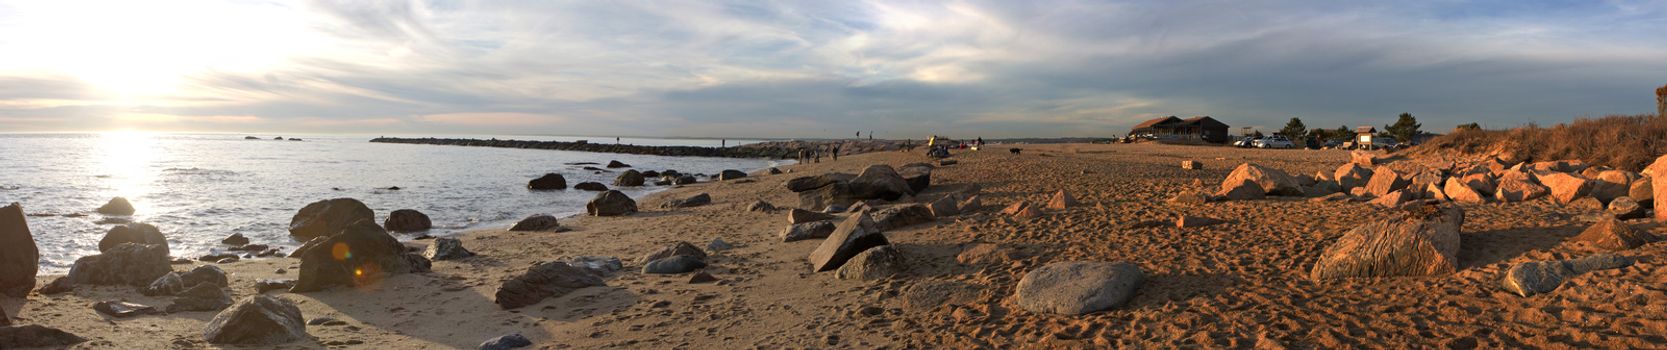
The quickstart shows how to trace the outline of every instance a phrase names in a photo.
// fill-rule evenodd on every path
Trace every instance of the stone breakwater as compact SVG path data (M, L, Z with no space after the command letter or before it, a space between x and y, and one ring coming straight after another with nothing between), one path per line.
M671 156L792 159L800 148L811 149L820 148L827 149L838 143L842 155L856 154L879 151L899 150L901 142L882 140L839 141L775 141L720 148L691 146L651 146L579 142L482 139L410 138L393 138L383 137L373 139L369 142L381 143L419 144L557 150Z

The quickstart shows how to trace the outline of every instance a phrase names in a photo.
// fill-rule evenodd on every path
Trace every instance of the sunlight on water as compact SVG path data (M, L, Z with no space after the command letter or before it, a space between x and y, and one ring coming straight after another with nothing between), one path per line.
M99 176L107 176L112 189L109 193L103 193L103 197L114 197L119 196L129 198L139 213L147 212L148 207L143 198L155 192L153 187L158 175L151 166L159 152L155 134L133 131L118 131L101 134L98 143L100 154L96 158L98 162L95 168Z

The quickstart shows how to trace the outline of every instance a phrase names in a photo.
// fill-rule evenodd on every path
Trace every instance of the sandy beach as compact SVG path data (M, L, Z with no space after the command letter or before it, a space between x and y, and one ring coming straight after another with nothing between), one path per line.
M783 209L797 205L800 197L782 186L790 178L834 172L857 173L872 164L900 165L933 161L918 152L879 152L780 168L790 173L681 186L636 200L642 212L620 217L577 217L560 219L569 232L510 232L507 227L478 230L458 237L477 257L433 262L432 272L396 275L371 286L304 293L267 292L297 303L305 318L331 317L343 324L307 326L308 338L275 348L472 349L488 339L519 332L541 349L644 348L1235 348L1653 348L1667 342L1667 270L1661 265L1667 246L1658 242L1615 253L1637 259L1633 266L1574 275L1553 292L1523 298L1500 286L1504 274L1514 263L1591 256L1595 249L1566 241L1593 224L1596 212L1541 199L1516 203L1466 204L1456 273L1446 275L1314 281L1308 275L1325 248L1351 228L1390 215L1393 209L1361 201L1319 201L1297 197L1182 205L1165 201L1183 190L1214 192L1235 166L1249 162L1299 175L1331 172L1351 158L1341 150L1267 150L1146 144L1057 144L1053 145L992 145L983 151L955 151L956 164L935 168L930 189L913 197L922 202L977 186L983 209L883 232L903 257L904 271L892 278L870 281L841 280L831 272L813 272L807 257L822 240L782 241L787 211L755 212L746 208L760 199ZM125 286L79 286L71 293L0 299L13 323L47 325L90 339L75 348L218 348L203 339L204 325L216 312L186 312L115 319L93 311L89 304L110 299L165 306L168 297L146 297ZM1077 316L1029 312L1016 305L1015 286L1025 274L1048 264L1069 261L1121 261L1137 265L1147 276L1130 301L1110 310ZM518 309L502 310L493 300L498 287L536 262L565 260L581 256L613 256L625 261L624 269L594 286ZM720 237L735 248L709 253L707 272L719 282L690 284L690 274L644 275L638 258L681 240L702 247ZM298 259L270 258L224 264L235 300L251 296L258 279L297 278ZM1069 192L1080 203L1027 219L999 213L1016 200L1044 204L1060 189ZM699 193L711 195L711 205L664 209L661 203ZM1215 226L1179 228L1174 224L1180 214L1222 220ZM1646 219L1626 221L1634 229L1660 236L1667 230ZM1184 160L1201 162L1202 170L1181 169ZM194 265L173 265L181 273Z

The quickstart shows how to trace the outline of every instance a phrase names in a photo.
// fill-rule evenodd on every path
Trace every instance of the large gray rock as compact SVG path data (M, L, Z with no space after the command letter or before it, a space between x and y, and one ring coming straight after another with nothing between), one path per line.
M156 226L143 223L130 223L112 227L100 241L99 246L100 251L104 252L122 243L153 244L163 246L166 251L169 243Z
M558 219L553 216L544 214L537 214L524 219L520 221L511 228L510 231L553 231L560 227Z
M712 200L710 195L706 193L699 193L688 197L670 200L662 204L662 208L680 208L695 207L710 204Z
M1295 178L1280 170L1266 167L1251 163L1244 163L1234 169L1222 183L1221 191L1225 193L1230 192L1242 182L1247 181L1254 183L1263 190L1265 195L1288 196L1301 196L1305 193Z
M1144 281L1144 274L1138 266L1123 262L1062 262L1049 264L1028 273L1019 281L1015 293L1018 306L1031 312L1070 315L1078 315L1111 309L1122 305L1132 298Z
M82 257L75 262L67 276L76 284L145 286L171 271L170 259L166 247L159 245L125 243L117 245L104 253Z
M528 182L528 189L533 190L559 190L566 189L567 185L565 179L561 174L549 173Z
M587 205L587 213L593 216L622 216L636 213L638 210L636 202L620 191L614 190L610 190L599 194L590 201Z
M696 246L690 243L680 241L668 245L657 251L648 254L638 260L638 263L646 264L653 261L675 256L689 256L703 260L708 257L706 253Z
M872 219L865 213L859 213L849 217L836 226L835 231L812 252L809 257L813 270L818 272L831 271L843 266L847 261L859 253L870 248L890 244Z
M633 170L627 170L616 177L613 183L617 187L628 187L643 186L645 182L645 176L636 170L632 169Z
M835 231L836 224L830 221L825 220L823 221L816 221L793 224L783 230L781 236L784 242L790 242L813 239L821 239L827 237Z
M383 227L390 232L418 232L428 230L432 228L432 223L430 217L419 211L411 209L399 209L390 213L388 218L383 222Z
M836 217L831 214L817 212L794 208L788 211L788 222L791 224L797 224L809 222L830 220Z
M256 345L270 345L286 343L307 338L306 327L301 311L294 303L281 298L263 295L256 295L241 300L231 307L216 315L205 328L204 337L207 342L215 344Z
M906 205L899 205L876 211L872 214L872 218L879 229L883 231L896 229L919 224L931 222L935 219L930 208L921 204L908 204Z
M485 341L478 346L476 350L507 350L525 347L533 345L531 341L519 333L502 336Z
M23 298L35 287L40 258L38 248L29 229L24 212L19 204L14 203L0 208L0 295Z
M495 303L504 309L513 309L535 304L547 298L565 295L579 289L605 285L599 276L584 269L577 268L563 262L542 262L534 265L528 271L505 282L495 293Z
M115 197L95 211L101 214L121 216L126 216L134 214L136 210L126 198L122 197Z
M1596 248L1613 251L1630 249L1639 247L1650 242L1650 237L1633 229L1628 225L1613 217L1605 217L1587 228L1570 240L1589 245Z
M231 295L221 287L208 283L200 283L179 294L167 308L168 313L199 311L215 311L223 309L231 305L233 301Z
M890 201L894 201L906 195L914 195L913 191L906 180L889 165L877 164L865 168L863 172L847 184L852 197L859 200L874 199L882 199Z
M831 207L848 207L860 200L851 189L851 185L845 182L836 182L831 184L799 192L799 207L811 211L822 211Z
M444 237L436 238L425 250L423 256L431 260L446 260L461 259L475 256L475 254L464 248L460 240L453 238Z
M1350 163L1340 166L1334 173L1334 180L1338 182L1341 192L1346 192L1354 188L1365 186L1373 176L1372 170L1355 163Z
M933 169L931 165L923 163L911 163L900 168L898 172L913 193L921 193L929 188L931 181L931 176Z
M832 184L848 182L856 177L855 175L840 173L828 173L823 175L800 177L791 179L784 184L787 189L793 192L802 192L827 186Z
M738 170L728 169L720 172L719 177L719 181L726 181L744 178L747 177L747 174Z
M604 191L608 191L607 186L599 182L583 182L573 186L573 189L587 191L600 192Z
M290 234L299 241L307 241L314 238L334 235L351 224L361 221L368 221L374 223L375 217L374 211L360 201L350 198L339 198L308 204L292 217L289 229Z
M1464 218L1464 211L1455 206L1420 204L1393 212L1392 217L1370 222L1350 230L1324 250L1309 275L1314 281L1345 278L1442 275L1454 272L1458 263L1456 255L1460 248L1460 231Z
M1602 254L1576 259L1557 261L1537 261L1520 263L1511 267L1502 283L1507 290L1525 297L1536 294L1552 292L1568 279L1592 271L1625 267L1633 264L1633 260L1627 257L1607 254Z
M1366 185L1366 192L1371 195L1377 197L1385 196L1393 192L1406 189L1413 183L1409 178L1391 169L1386 167L1376 170L1370 180Z
M1647 210L1635 200L1627 196L1614 197L1615 198L1609 202L1607 212L1619 219L1624 220L1642 218L1647 217Z
M904 271L906 267L901 253L891 245L883 245L865 250L853 257L835 272L835 276L840 279L855 280L871 280L889 278Z
M63 348L84 342L86 339L58 329L33 324L25 325L0 327L0 349L31 348Z
M427 272L431 263L421 256L406 252L405 246L371 221L365 220L350 225L339 233L316 242L310 242L297 250L296 254L302 260L296 285L290 290L297 293L317 291L333 286L363 286L372 284L393 275L415 272Z
M646 274L677 274L690 272L707 266L704 260L697 257L685 255L677 255L649 261L644 267L642 272Z

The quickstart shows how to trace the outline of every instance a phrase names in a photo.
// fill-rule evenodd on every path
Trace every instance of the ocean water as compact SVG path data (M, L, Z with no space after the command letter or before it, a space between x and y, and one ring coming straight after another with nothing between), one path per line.
M375 135L357 136L296 135L306 141L275 141L270 134L261 140L244 140L244 135L112 133L104 134L0 134L0 203L21 202L42 255L42 274L64 273L77 257L97 253L97 243L114 224L94 211L114 196L127 197L137 209L135 216L114 218L154 224L169 238L173 256L191 258L224 250L219 240L238 232L253 242L291 249L299 244L286 233L291 216L306 204L325 199L348 197L359 199L376 211L378 223L395 209L416 209L430 216L436 228L426 234L442 237L475 228L509 225L526 216L543 213L563 216L580 213L595 193L575 190L536 192L525 189L527 181L546 173L562 173L570 185L591 180L611 185L618 171L598 173L565 163L620 161L641 171L673 169L687 173L715 174L727 168L750 172L779 164L775 160L679 157L473 147L369 143ZM628 144L717 146L721 139L623 139ZM662 188L655 186L620 189L635 199ZM575 140L587 138L496 136L501 139ZM727 140L730 146L757 140ZM612 142L597 137L590 142Z

